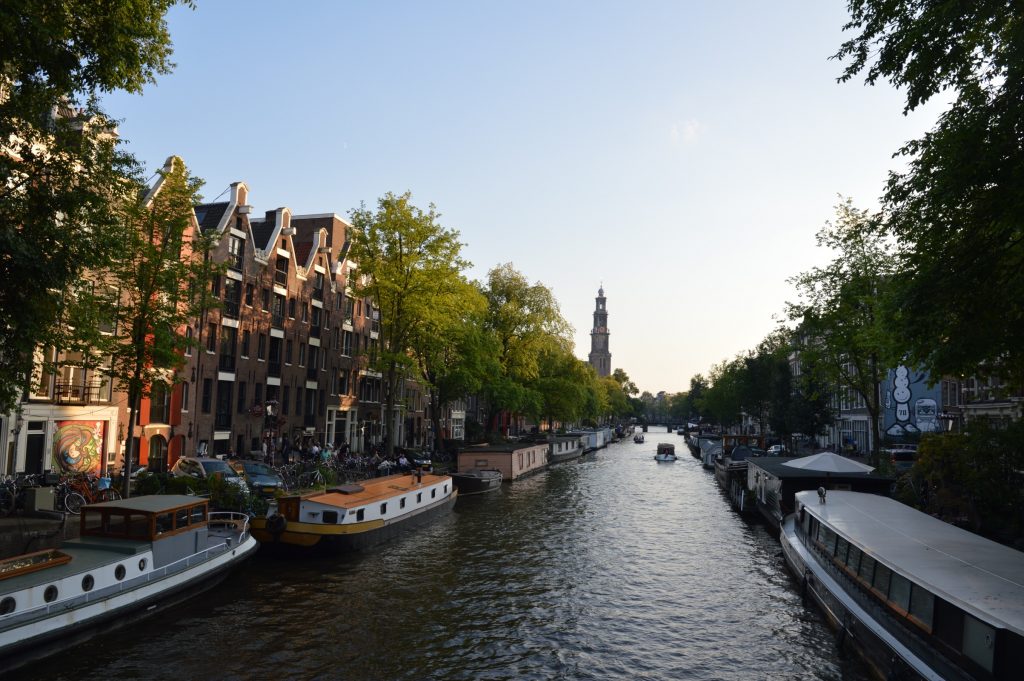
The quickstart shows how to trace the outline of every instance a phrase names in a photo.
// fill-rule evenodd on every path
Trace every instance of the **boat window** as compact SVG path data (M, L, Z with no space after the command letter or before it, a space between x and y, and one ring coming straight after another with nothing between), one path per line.
M932 628L932 624L934 603L934 595L925 589L916 584L912 587L910 606L910 615L929 630Z
M90 574L88 574L83 577L82 581L81 586L83 592L87 592L91 591L94 587L94 577Z
M101 512L87 512L83 511L84 518L83 527L84 534L91 534L106 533L108 528L105 520L108 516Z
M204 522L206 519L206 505L198 505L191 508L191 523L194 524Z
M436 496L436 488L432 488L431 491L431 498L435 498Z
M190 514L188 507L175 511L175 528L179 529L188 527Z
M156 514L156 521L155 532L159 534L171 531L173 528L173 518L171 512Z
M45 588L44 594L44 598L45 602L49 603L55 600L58 596L58 588L54 585L50 585Z
M848 541L841 537L837 537L836 548L834 555L839 563L846 563L846 557L849 546Z
M905 612L909 610L909 606L911 583L904 577L894 572L891 577L889 600Z
M851 544L849 548L849 554L846 563L850 570L855 573L858 571L861 554L861 550L857 547Z
M322 522L326 524L337 524L338 520L338 511L323 511L322 516Z
M358 509L356 512L356 520L361 522L364 518L364 509Z
M421 503L422 499L422 493L418 493L417 496L417 503Z
M141 558L143 559L140 559L138 565L140 573L141 572L145 571L147 565L147 561L145 558Z
M400 500L400 508L405 508L406 504L406 498L404 497L403 496Z
M118 581L123 580L126 574L126 569L123 564L119 564L115 569L115 577Z
M860 565L858 571L859 576L866 584L871 585L876 562L872 557L866 554L862 554Z
M149 538L149 516L142 514L131 514L127 516L127 533L129 537Z
M965 613L964 620L963 651L966 656L990 673L993 669L995 630L991 627L970 615Z
M448 486L446 483L444 486L444 492L447 493L448 491Z
M6 615L14 612L16 608L16 600L12 597L8 596L0 600L0 615Z
M380 506L380 513L381 515L385 515L387 511L387 503L382 503Z
M873 587L887 599L888 595L891 573L890 569L881 563L877 562L872 582Z

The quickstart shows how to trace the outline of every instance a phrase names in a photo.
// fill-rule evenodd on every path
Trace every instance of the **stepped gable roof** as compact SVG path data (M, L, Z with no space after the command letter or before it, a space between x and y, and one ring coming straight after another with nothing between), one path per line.
M217 228L229 206L229 202L217 202L219 203L201 204L194 208L197 221L201 229L205 233L211 231Z

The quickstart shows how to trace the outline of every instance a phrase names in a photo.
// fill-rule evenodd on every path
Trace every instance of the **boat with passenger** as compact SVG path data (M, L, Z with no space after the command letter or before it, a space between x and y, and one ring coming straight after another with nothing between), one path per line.
M65 541L60 547L0 560L0 668L15 668L105 631L133 622L212 587L259 548L250 533L248 516L241 513L209 511L207 498L182 495L151 495L87 505L80 510L80 537Z
M388 539L451 510L458 494L451 476L416 471L412 473L399 474L370 479L361 482L340 485L316 492L278 498L276 510L252 520L252 533L261 543L342 551L359 550Z
M638 433L634 435L633 439L634 443L639 444L643 444L645 441L645 437L642 433Z
M659 443L657 447L657 451L654 457L656 461L663 462L671 462L676 460L674 445L670 443Z
M959 528L886 497L858 492L825 490L796 492L796 512L785 519L780 536L785 560L801 584L802 591L818 604L841 639L850 643L882 678L919 679L1017 679L1024 664L1024 554Z

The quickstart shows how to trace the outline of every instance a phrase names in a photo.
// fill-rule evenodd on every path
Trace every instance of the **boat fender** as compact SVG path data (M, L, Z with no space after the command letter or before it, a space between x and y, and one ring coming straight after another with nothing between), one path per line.
M269 532L276 535L282 533L285 529L287 525L287 521L285 517L276 513L267 517L266 523L266 527Z

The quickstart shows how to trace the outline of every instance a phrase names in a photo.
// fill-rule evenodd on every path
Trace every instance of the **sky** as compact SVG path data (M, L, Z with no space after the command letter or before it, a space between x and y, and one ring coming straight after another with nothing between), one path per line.
M904 117L902 95L887 84L837 83L843 65L830 59L845 38L846 6L842 0L675 2L247 2L199 0L196 10L174 8L167 17L177 67L139 95L113 93L104 100L130 150L153 172L171 155L181 155L194 174L205 179L204 197L215 201L234 181L246 181L255 214L286 205L296 214L333 212L345 217L363 202L371 208L384 193L411 191L416 206L437 205L443 226L459 231L475 280L506 261L552 290L575 333L577 356L587 359L598 287L603 285L608 302L611 358L644 391L684 392L691 377L752 348L778 325L786 302L797 297L787 279L831 259L814 241L843 195L862 208L875 208L889 171L904 166L894 151L932 126L938 110L931 106Z

